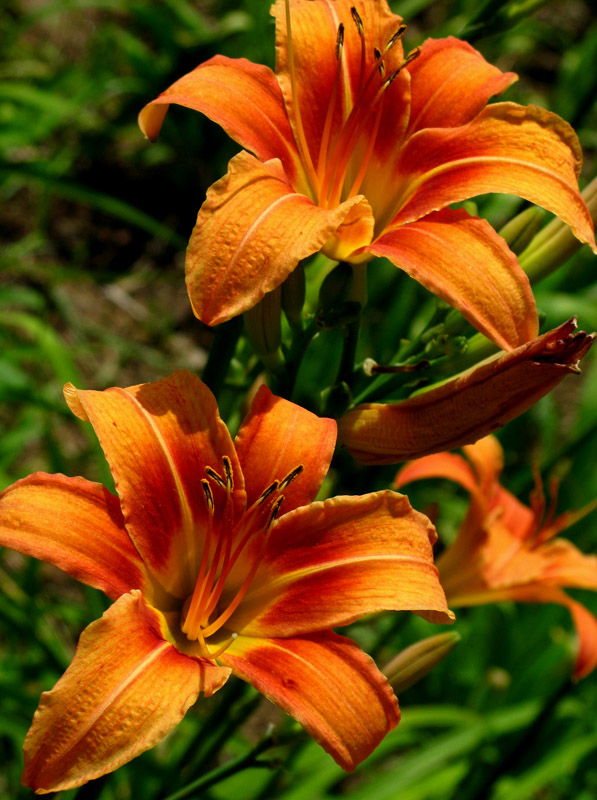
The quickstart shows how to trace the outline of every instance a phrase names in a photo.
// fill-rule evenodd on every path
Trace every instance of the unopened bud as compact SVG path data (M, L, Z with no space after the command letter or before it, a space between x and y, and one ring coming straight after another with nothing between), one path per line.
M245 329L252 346L261 359L268 367L273 368L279 359L278 351L281 341L281 286L264 296L258 304L244 313Z
M534 206L524 210L504 225L499 231L500 236L506 241L512 251L518 255L527 247L540 228L545 216L544 210Z
M425 676L451 652L456 645L460 642L461 638L457 632L453 631L426 638L408 647L392 659L382 670L388 679L397 695L409 688Z
M520 255L519 262L533 284L537 283L550 275L566 262L583 244L572 233L567 225L558 219L554 219L536 234L528 246ZM587 206L593 221L597 223L597 178L594 178L585 188L581 194Z

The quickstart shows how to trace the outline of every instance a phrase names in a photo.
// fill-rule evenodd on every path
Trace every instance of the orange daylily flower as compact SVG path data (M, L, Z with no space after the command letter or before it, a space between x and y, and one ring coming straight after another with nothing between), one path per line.
M585 677L597 666L597 620L585 607L562 591L562 586L597 590L597 556L582 554L570 541L556 536L596 507L597 500L578 512L567 512L555 517L555 498L557 484L553 484L554 497L551 508L547 511L542 485L538 475L536 488L531 497L531 507L526 506L499 484L499 476L503 467L503 451L496 437L489 436L463 449L468 459L449 453L437 454L412 462L399 471L395 481L396 488L423 478L447 478L463 486L471 494L471 504L466 518L454 542L437 560L441 581L451 605L459 607L497 602L505 600L562 604L571 612L579 637L579 648L573 676L578 679Z
M167 108L173 103L200 111L216 122L246 150L231 160L228 174L209 189L187 248L187 287L196 316L213 326L247 310L282 283L301 260L320 250L331 258L357 264L382 255L462 313L477 328L505 350L515 348L538 335L537 313L529 282L510 249L485 220L448 206L486 192L514 193L555 213L597 252L591 218L576 185L582 158L576 135L566 121L540 108L507 102L486 106L491 96L503 92L517 77L491 66L472 46L455 38L429 40L405 58L401 39L406 27L383 0L276 0L271 10L276 22L276 72L242 58L214 57L174 83L140 112L139 124L150 140L158 136Z
M44 693L25 742L24 782L40 793L71 788L113 770L158 742L176 725L201 692L208 697L222 687L232 671L297 719L347 771L363 761L399 721L398 701L376 665L352 641L331 630L380 609L410 610L438 623L452 620L431 558L435 532L427 518L412 509L406 497L389 491L312 503L328 468L336 438L335 424L260 389L234 443L219 416L214 396L199 379L184 371L156 383L103 391L79 391L69 384L64 391L72 412L93 425L112 470L119 497L85 479L38 473L11 485L0 497L0 544L54 564L79 580L100 589L116 602L82 633L73 662L51 692Z
M522 414L556 386L567 374L580 372L579 363L595 341L595 334L576 332L577 320L573 319L508 353L499 353L433 389L396 403L364 403L347 412L339 421L339 442L344 445L355 459L367 464L389 464L420 457L472 443Z

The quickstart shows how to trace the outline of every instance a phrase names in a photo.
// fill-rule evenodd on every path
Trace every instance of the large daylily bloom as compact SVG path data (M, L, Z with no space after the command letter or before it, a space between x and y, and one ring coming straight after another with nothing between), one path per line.
M451 605L459 607L490 603L505 600L562 604L569 609L577 629L580 644L574 672L576 678L586 677L597 665L597 620L585 607L562 591L562 587L573 587L597 591L597 556L582 554L570 541L556 536L595 508L597 501L577 512L565 512L555 518L555 496L548 512L539 476L528 508L499 484L499 477L503 467L503 451L496 437L488 436L474 445L463 448L468 460L450 453L432 455L405 466L396 476L395 487L401 487L412 481L427 478L446 478L460 484L471 494L471 506L455 541L437 560L441 581Z
M276 72L250 61L216 56L181 78L140 112L140 126L149 139L156 139L170 103L204 112L245 149L230 162L228 174L209 189L188 246L186 266L188 290L195 314L207 324L217 324L247 310L284 281L300 260L320 250L334 259L358 264L383 255L428 289L455 307L479 330L504 349L512 349L538 335L537 313L529 282L510 249L485 220L448 206L484 192L511 192L543 206L566 222L580 240L595 247L592 221L577 186L582 157L576 135L566 122L543 109L506 102L485 107L491 96L503 92L517 77L491 66L471 45L454 38L427 41L405 58L401 38L406 27L383 0L276 0L271 11L276 21Z
M92 423L111 467L119 497L84 479L38 473L16 483L0 496L0 544L54 564L84 583L103 590L115 603L82 633L73 662L51 692L44 693L25 742L24 782L40 793L71 788L114 769L155 744L176 725L201 692L208 697L223 686L231 672L247 681L300 722L344 769L354 769L399 721L397 699L374 663L352 641L330 630L380 609L411 610L434 622L451 620L432 559L433 527L426 517L412 510L406 497L390 491L312 503L328 468L336 437L335 422L315 416L261 387L234 443L220 418L210 389L188 372L179 372L157 383L100 392L66 388L66 398L75 415Z
M576 330L577 320L573 319L508 353L499 353L444 383L411 398L393 403L363 403L348 412L339 420L339 440L358 461L370 464L396 463L472 443L522 414L556 386L568 374L580 372L579 363L594 342L595 335Z

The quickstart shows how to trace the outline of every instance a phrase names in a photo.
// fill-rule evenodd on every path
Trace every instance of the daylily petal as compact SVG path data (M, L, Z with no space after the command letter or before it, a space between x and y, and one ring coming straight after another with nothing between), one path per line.
M283 509L284 513L314 500L326 474L334 451L337 427L334 420L318 417L299 406L274 395L263 385L255 397L235 441L235 446L244 475L247 495L247 505L251 506L274 480L281 481L300 465L303 471L283 490L284 498Z
M494 491L492 495L487 498L491 501L492 507L496 509L502 525L508 529L512 535L519 539L532 538L536 532L537 524L537 520L534 511L517 499L514 495L498 485L494 487Z
M181 78L143 108L139 115L139 124L144 134L152 141L157 138L169 105L174 103L199 111L221 126L230 137L264 161L274 158L280 159L288 176L295 181L298 177L301 169L293 134L286 113L281 90L272 71L267 67L253 63L244 58L232 59L217 55Z
M80 478L35 473L13 484L0 495L0 546L8 547L56 566L81 582L102 590L113 599L135 588L151 593L151 582L141 558L131 541L124 525L118 499L102 486Z
M454 448L476 441L524 412L552 389L569 373L579 371L578 363L592 345L595 336L580 332L573 336L576 320L571 320L509 353L498 354L452 380L419 395L393 404L368 403L357 406L339 419L339 442L347 447L356 459L365 463L395 463Z
M337 131L357 96L361 77L361 39L351 13L351 6L356 9L363 24L364 47L369 59L375 47L382 49L399 27L402 19L390 11L385 0L373 4L364 0L323 0L315 3L310 0L290 0L290 12L293 62L297 79L294 84L301 124L312 163L317 166L321 141L337 71L336 45L339 25L344 23L344 42L341 66L344 90L348 96L338 91L333 117L333 129ZM286 102L287 112L298 138L299 134L292 94L293 90L290 72L285 0L276 0L271 12L276 19L276 75ZM402 44L398 43L385 57L387 74L391 74L403 57Z
M586 555L566 539L559 538L541 545L540 549L546 562L543 572L543 579L547 582L566 587L582 588L597 591L597 555Z
M505 350L511 350L537 336L539 326L535 302L528 278L505 242L484 219L471 217L464 209L435 212L416 222L386 231L366 249L375 255L386 257L433 293L460 311L472 325Z
M52 691L44 693L24 745L25 763L23 782L39 793L70 789L113 770L155 745L177 724L202 691L208 695L219 689L228 678L229 670L182 655L162 637L158 615L144 603L140 591L121 597L100 619L88 626L81 636L74 660Z
M397 474L393 483L394 488L399 489L411 482L423 479L438 478L444 478L456 482L473 495L477 494L479 489L476 477L468 463L460 456L449 453L440 453L420 458L405 465Z
M199 213L187 252L187 286L194 312L199 319L212 326L250 309L267 293L279 286L301 260L319 250L347 217L352 207L363 199L357 195L334 209L327 210L318 207L307 197L294 191L276 160L263 164L245 151L231 160L228 174L212 186Z
M463 452L472 464L473 464L484 490L488 490L492 485L496 483L503 469L504 463L504 457L503 450L498 439L492 434L481 439L474 444L465 446Z
M237 675L250 683L273 702L300 722L310 735L314 737L344 770L352 770L371 753L400 719L398 704L389 684L370 658L349 639L327 632L293 639L261 639L239 636L220 659Z
M578 189L577 180L583 156L576 135L568 124L556 115L534 106L521 106L511 103L498 103L489 106L467 125L451 129L439 128L423 130L412 136L402 150L399 169L405 180L401 193L400 210L391 224L413 221L453 203L487 192L500 192L518 195L551 211L568 224L579 240L588 243L597 253L591 217Z
M501 93L518 79L515 73L503 73L496 67L488 63L481 54L465 41L450 37L443 39L427 39L422 46L420 56L408 67L411 77L412 96L408 135L424 128L441 127L455 127L468 123L484 108L491 96Z
M207 525L208 511L201 483L207 465L222 472L221 460L225 454L230 458L235 476L237 513L244 509L242 477L231 438L218 413L216 401L209 389L196 377L185 371L180 371L161 381L125 389L113 388L102 391L80 391L69 385L65 390L66 399L74 413L92 423L108 461L116 484L127 529L143 559L162 585L175 597L186 597L192 591L201 554L203 532Z
M230 621L230 628L251 636L292 636L349 624L365 614L385 610L410 610L433 622L445 623L452 621L433 563L432 545L438 537L428 518L412 509L407 497L387 491L359 497L339 497L298 509L277 521L261 566L239 612Z

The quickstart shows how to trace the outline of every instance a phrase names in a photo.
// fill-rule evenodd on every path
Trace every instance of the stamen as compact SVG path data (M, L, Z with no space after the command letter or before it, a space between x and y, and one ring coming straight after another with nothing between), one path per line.
M207 506L210 511L213 511L214 505L214 500L212 491L210 486L207 480L203 479L201 482L202 486L205 496Z
M224 642L220 648L214 652L210 652L208 658L214 660L220 656L227 650L232 643L238 637L238 633L232 633L229 639Z
M233 476L231 464L230 460L228 456L223 456L224 469L226 476L226 488L230 493L233 489L234 484L233 481Z
M277 515L284 498L283 494L277 500L273 507L271 512L270 517L267 528L269 530L273 524Z
M286 488L296 477L298 477L304 469L303 465L300 465L295 468L280 482L279 489L282 490Z
M401 39L405 32L407 28L406 24L402 24L396 32L388 41L384 48L383 53L387 53L390 49L394 47L397 42Z
M329 146L331 130L336 103L337 94L340 83L340 76L342 65L342 55L344 43L344 24L339 25L336 43L336 54L337 64L335 76L321 139L319 152L317 178L319 187L324 176ZM318 192L318 204L322 198Z
M227 484L223 477L218 474L211 466L206 466L205 470L208 476L218 484L221 488L225 489L227 488Z
M257 500L257 504L263 504L271 494L278 489L278 481L274 481L269 487L267 487Z
M356 8L353 5L350 10L352 18L358 30L359 36L363 38L364 32L364 28L362 20Z
M366 64L365 40L364 31L364 25L360 16L356 8L353 5L350 10L352 18L356 25L361 42L361 57L358 88L358 91L360 91L363 83Z
M311 191L314 197L317 195L316 189L318 181L306 140L298 101L297 88L292 40L290 5L290 0L285 0L288 64L291 86L292 102L296 126L297 146L301 157L301 161L306 170L306 176L310 186Z

